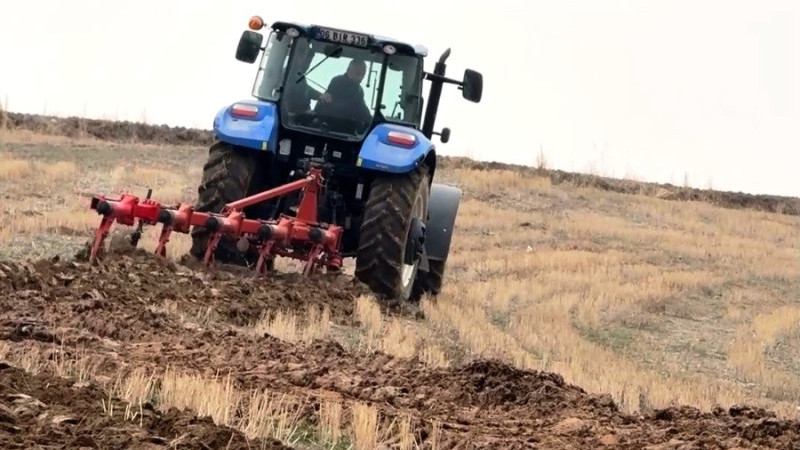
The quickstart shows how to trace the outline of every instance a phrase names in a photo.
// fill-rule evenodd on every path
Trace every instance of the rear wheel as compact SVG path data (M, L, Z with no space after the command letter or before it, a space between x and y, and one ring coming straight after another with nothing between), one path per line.
M413 288L419 261L417 255L421 252L424 239L424 224L426 220L430 185L428 167L423 164L410 173L401 175L388 174L379 176L372 182L361 225L355 272L357 278L369 286L371 290L380 296L404 301L413 300Z
M230 144L218 140L210 147L208 159L203 169L202 181L198 188L199 199L195 211L220 213L225 205L250 195L259 188L256 175L260 168L259 155L256 151L238 150ZM236 248L236 241L224 235L220 240L216 249L215 258L220 263L243 265L254 265L258 257L252 251L245 254ZM192 241L191 254L198 259L203 259L205 254L210 233L205 227L197 226L191 231Z

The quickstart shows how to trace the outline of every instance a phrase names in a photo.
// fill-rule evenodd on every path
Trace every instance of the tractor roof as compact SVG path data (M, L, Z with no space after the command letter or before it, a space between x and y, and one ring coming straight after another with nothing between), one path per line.
M354 32L355 33L365 35L375 44L382 46L388 44L395 46L399 52L416 55L424 57L428 55L428 50L425 46L417 44L412 44L388 37L376 35L368 33ZM341 30L313 24L309 25L294 22L276 21L270 27L276 30L283 31L293 27L299 30L303 34L310 36L314 35L313 31L322 28L330 29L338 31L350 31L348 30Z

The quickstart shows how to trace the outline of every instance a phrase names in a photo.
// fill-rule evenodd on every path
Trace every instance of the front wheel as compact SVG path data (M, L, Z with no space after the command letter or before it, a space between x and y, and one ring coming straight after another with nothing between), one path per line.
M366 203L360 233L355 272L355 276L379 296L405 301L414 300L414 282L417 275L419 259L424 243L424 224L426 220L430 186L428 168L424 163L410 173L401 175L383 174L375 178L371 185L369 196Z

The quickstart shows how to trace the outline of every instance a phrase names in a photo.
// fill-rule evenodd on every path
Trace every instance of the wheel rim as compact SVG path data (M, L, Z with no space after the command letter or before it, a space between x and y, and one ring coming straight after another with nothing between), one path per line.
M407 290L408 285L411 283L414 273L414 271L419 263L408 265L410 264L403 264L402 273L402 284L404 291Z
M419 263L418 259L412 264L402 264L401 279L403 293L406 298L410 295L411 289ZM416 197L406 235L406 241L412 237L410 236L412 228L411 224L414 218L418 219L424 222L425 200L418 194Z

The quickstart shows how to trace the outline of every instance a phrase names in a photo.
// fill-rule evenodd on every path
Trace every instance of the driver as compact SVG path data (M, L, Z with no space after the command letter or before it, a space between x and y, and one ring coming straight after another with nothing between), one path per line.
M346 72L333 78L330 82L325 94L330 95L329 110L329 114L341 117L351 117L358 122L367 123L372 122L372 116L364 98L364 91L360 84L363 80L366 74L366 64L363 60L357 59L353 59L349 64Z

